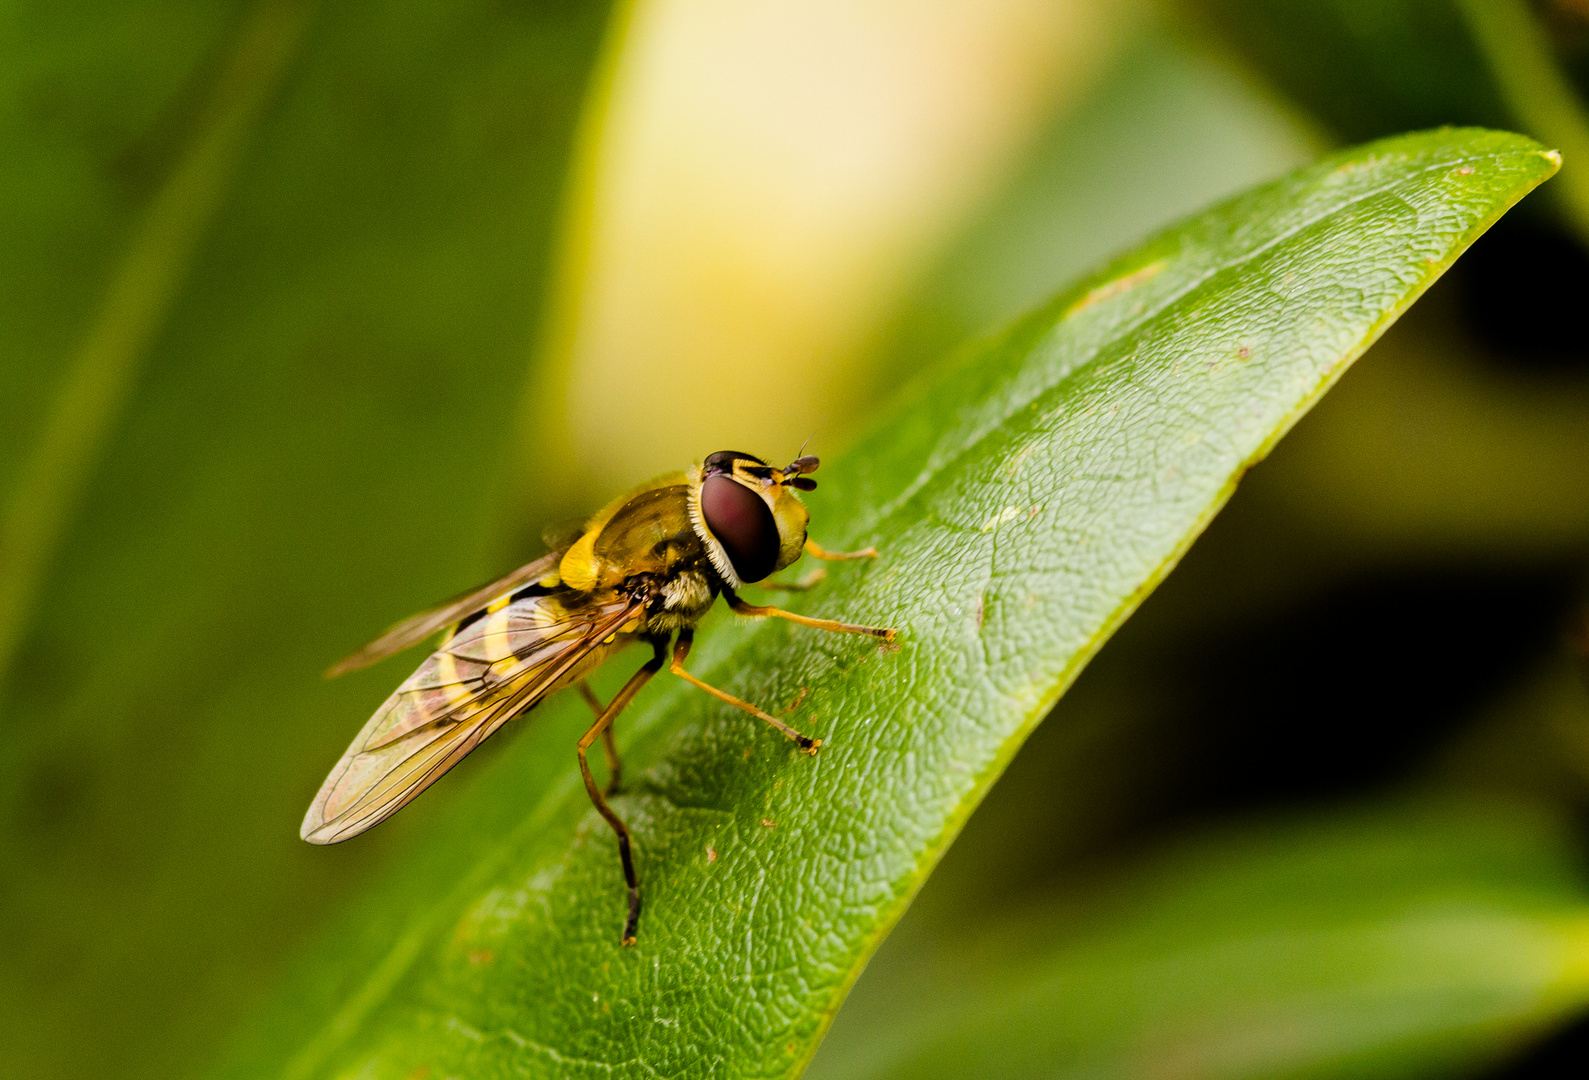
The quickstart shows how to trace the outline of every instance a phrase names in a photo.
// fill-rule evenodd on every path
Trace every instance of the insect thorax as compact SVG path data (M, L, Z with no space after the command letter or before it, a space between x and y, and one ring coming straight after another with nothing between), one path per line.
M648 599L644 633L666 633L694 626L715 601L721 583L692 524L688 507L689 489L686 483L663 482L636 490L600 513L560 562L564 583L582 592L612 589L631 595L644 591Z
M647 621L648 629L656 631L671 631L694 626L711 606L718 593L713 577L703 568L688 568L678 572L662 583L660 589L661 603Z

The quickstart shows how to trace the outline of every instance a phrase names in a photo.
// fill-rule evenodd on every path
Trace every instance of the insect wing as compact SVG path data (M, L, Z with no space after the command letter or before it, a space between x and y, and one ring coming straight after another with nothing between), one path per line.
M523 598L465 627L428 658L379 708L328 776L305 817L300 836L313 844L333 844L367 830L404 806L508 720L531 707L558 686L561 678L615 633L639 617L645 603L640 598L616 597L567 612L556 594Z
M501 578L438 606L416 614L396 624L375 640L338 663L325 673L329 678L366 667L417 644L432 634L487 606L494 601L555 572L564 552L557 549Z

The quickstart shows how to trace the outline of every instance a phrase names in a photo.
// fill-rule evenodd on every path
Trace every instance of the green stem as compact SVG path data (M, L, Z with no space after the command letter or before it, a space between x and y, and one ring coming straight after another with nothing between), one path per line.
M199 246L225 196L250 136L293 51L309 13L309 0L261 0L240 30L234 54L216 82L214 93L185 152L135 228L127 250L76 352L68 358L61 389L44 422L41 434L0 517L0 676L4 675L20 643L46 574L109 436L134 387L153 340L177 296Z
M1589 121L1577 93L1562 70L1544 29L1523 0L1459 0L1458 6L1497 83L1507 105L1527 133L1562 152L1565 166L1552 189L1563 203L1579 238L1589 243Z

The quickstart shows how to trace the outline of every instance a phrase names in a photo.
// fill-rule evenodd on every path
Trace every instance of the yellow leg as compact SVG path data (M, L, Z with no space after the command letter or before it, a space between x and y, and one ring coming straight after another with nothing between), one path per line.
M693 630L682 630L678 637L669 671L723 701L740 709L766 722L797 743L803 751L814 755L822 740L807 737L772 716L752 705L704 682L684 669L682 665L689 653L693 643Z
M798 582L784 582L766 581L751 583L757 587L769 591L790 593L809 591L817 584L826 579L827 575L825 568L819 566L815 568Z
M602 730L602 741L604 756L609 772L609 780L603 792L609 796L618 793L621 785L621 765L617 752L612 725L610 724ZM575 685L580 695L598 719L604 714L604 707L589 686L586 680L582 679Z
M589 798L617 836L622 867L628 891L628 911L620 944L626 946L635 944L641 901L631 851L630 835L625 824L612 809L595 783L586 756L588 748L601 735L646 682L660 670L666 657L666 640L654 643L655 656L631 677L578 743L577 752L580 769Z
M798 624L828 631L868 635L890 642L894 640L895 632L892 628L882 628L806 617L769 606L752 605L745 602L732 592L725 590L724 594L728 604L736 613L749 617L779 617Z
M877 557L878 552L874 546L856 552L844 553L829 552L824 549L808 538L805 543L804 548L806 553L817 559L831 561L843 561L864 559Z

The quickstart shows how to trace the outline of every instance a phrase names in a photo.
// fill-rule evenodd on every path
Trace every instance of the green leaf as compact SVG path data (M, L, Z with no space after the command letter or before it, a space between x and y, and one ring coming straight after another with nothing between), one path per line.
M1397 1077L1448 1076L1490 1062L1589 1003L1589 905L1569 832L1558 823L1521 805L1464 801L1363 807L1321 818L1232 831L1179 846L1086 895L1055 898L938 950L885 950L825 1044L810 1075L828 1080L957 1077L1129 1078L1167 1074L1213 1080L1311 1076Z
M375 628L483 576L491 473L499 467L534 347L538 308L573 138L606 23L606 3L182 2L117 1L90 10L44 2L9 5L0 17L0 193L0 543L23 546L0 554L0 664L14 639L0 711L0 914L14 933L0 955L0 1039L8 1071L31 1077L171 1077L200 1066L388 841L331 861L305 849L293 824L347 738L343 720L365 710L370 683L324 684L318 672Z
M571 741L588 721L577 701L550 706L435 819L433 834L310 955L280 1002L239 1041L221 1075L286 1077L534 1074L792 1076L805 1064L853 980L1022 740L1108 635L1168 571L1248 469L1371 342L1502 212L1556 170L1557 157L1519 135L1448 129L1400 138L1345 153L1232 200L1154 238L911 390L841 462L831 463L811 500L814 538L831 548L877 543L883 554L874 564L839 566L801 610L898 626L897 649L780 623L710 627L691 668L724 689L780 711L825 743L815 759L678 680L654 682L619 723L634 785L614 803L633 829L645 905L638 946L619 947L624 895L613 838L578 788Z

